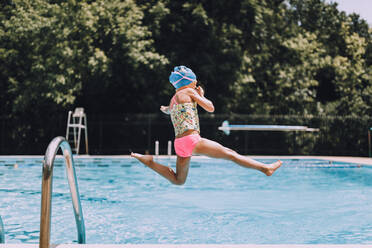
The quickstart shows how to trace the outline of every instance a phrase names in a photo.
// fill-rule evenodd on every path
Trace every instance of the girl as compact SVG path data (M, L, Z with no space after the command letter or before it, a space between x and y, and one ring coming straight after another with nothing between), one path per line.
M177 155L176 173L169 167L160 164L154 161L152 155L144 155L136 153L131 153L131 156L135 158L167 179L172 183L178 185L184 184L188 175L189 165L192 154L198 154L216 158L220 158L230 160L244 167L258 170L270 177L283 163L279 160L272 164L264 164L241 155L234 151L219 144L219 143L200 137L200 132L198 115L197 110L197 105L199 105L208 112L214 112L214 104L204 96L204 91L201 87L197 85L196 75L188 68L184 66L176 66L168 79L177 90L170 102L169 106L161 106L160 109L163 113L170 114L175 132L174 148Z

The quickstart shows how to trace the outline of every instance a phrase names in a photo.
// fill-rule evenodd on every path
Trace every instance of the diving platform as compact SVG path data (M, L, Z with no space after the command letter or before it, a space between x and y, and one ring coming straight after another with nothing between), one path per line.
M300 126L280 125L230 125L228 121L224 121L220 127L217 129L223 131L226 135L230 135L230 131L284 131L286 132L295 131L318 132L320 130L317 128L313 128L305 126Z

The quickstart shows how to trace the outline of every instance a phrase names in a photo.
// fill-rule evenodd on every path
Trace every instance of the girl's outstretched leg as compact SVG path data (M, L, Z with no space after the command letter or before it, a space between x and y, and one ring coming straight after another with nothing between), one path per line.
M279 160L274 163L270 164L265 164L241 155L236 152L235 151L225 147L216 142L204 138L203 137L199 143L195 146L194 151L195 153L205 155L210 157L219 158L230 160L244 167L258 170L262 172L268 176L271 176L283 163Z
M188 174L190 158L192 157L185 158L181 157L177 157L176 172L174 172L172 168L165 166L154 161L152 155L144 155L136 153L131 153L131 156L137 159L144 164L155 171L159 174L167 179L172 183L177 185L181 185L185 183Z

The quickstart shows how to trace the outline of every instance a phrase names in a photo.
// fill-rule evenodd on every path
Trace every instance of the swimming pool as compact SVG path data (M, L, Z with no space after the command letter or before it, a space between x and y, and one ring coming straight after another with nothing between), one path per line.
M306 159L284 160L284 165L270 178L256 171L243 168L226 161L202 158L193 158L187 182L182 186L174 186L135 160L128 158L98 157L96 158L75 158L76 168L85 222L87 243L179 244L362 244L372 244L372 168L355 164ZM4 223L6 243L38 243L40 214L41 166L42 156L32 158L9 158L0 160L0 214ZM67 243L76 242L76 229L65 171L62 159L55 161L53 191L51 243ZM163 164L174 164L174 159L161 158ZM265 162L273 162L273 160L259 160Z

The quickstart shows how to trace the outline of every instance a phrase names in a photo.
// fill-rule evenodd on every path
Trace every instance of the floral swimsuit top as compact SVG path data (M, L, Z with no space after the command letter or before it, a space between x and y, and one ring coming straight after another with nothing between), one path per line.
M171 107L170 112L171 120L173 124L175 132L175 136L182 134L188 130L195 130L199 132L200 133L199 121L197 109L197 104L196 102L190 103L184 103L178 104L175 99L174 96L171 101Z

